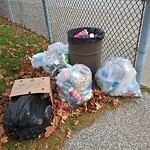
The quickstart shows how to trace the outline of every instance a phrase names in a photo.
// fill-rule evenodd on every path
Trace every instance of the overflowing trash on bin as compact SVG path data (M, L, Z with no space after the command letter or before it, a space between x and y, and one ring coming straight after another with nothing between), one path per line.
M96 81L97 81L97 85L107 94L111 96L119 96L130 97L137 96L137 97L142 95L138 84L136 81L136 71L129 60L121 57L117 57L119 58L113 58L105 63L102 67L98 69L95 75Z
M67 63L69 62L68 51L68 45L64 45L66 44L59 42L57 42L53 44L48 47L47 51L46 51L39 53L36 54L32 56L31 61L33 68L36 68L43 67L44 71L48 73L53 78L59 73L62 68L65 68L70 65Z
M105 36L105 32L100 28L88 27L81 27L83 28L78 28L72 29L67 32L68 40L69 59L69 63L72 65L79 64L83 64L90 68L92 72L94 74L101 65L101 56L102 52L103 40Z
M62 101L67 103L71 106L75 107L82 104L87 101L91 99L92 93L92 74L90 69L86 66L82 64L77 64L69 68L65 69L64 69L58 74L57 78L57 82L59 96Z
M75 38L94 38L95 37L94 33L87 33L89 32L85 29L80 32L74 35Z

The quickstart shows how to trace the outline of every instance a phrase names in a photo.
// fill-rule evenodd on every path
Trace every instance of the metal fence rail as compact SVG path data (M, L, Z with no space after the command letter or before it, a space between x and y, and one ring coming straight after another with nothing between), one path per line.
M113 56L121 56L130 59L133 63L135 65L136 56L137 52L139 37L140 32L141 28L143 14L144 10L145 2L140 0L102 0L75 0L77 1L69 0L49 0L49 12L51 20L52 28L52 33L54 41L60 41L67 42L67 36L66 34L68 30L72 28L76 28L82 26L92 26L96 27L101 28L106 32L106 35L104 41L102 55L102 60L103 62L109 58Z

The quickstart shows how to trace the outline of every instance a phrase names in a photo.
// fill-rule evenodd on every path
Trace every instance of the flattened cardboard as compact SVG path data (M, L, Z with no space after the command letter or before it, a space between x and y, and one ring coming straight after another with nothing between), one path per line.
M41 77L39 78L35 78L23 79L15 80L13 87L11 91L10 97L16 96L29 94L42 93L49 93L51 99L52 105L53 103L52 89L51 86L50 77Z

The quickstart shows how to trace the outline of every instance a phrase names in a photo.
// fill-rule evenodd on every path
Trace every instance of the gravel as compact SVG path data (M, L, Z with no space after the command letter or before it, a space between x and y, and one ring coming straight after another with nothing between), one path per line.
M101 117L97 118L99 119L88 128L84 129L78 133L74 135L68 140L65 142L64 149L67 150L150 150L150 94L146 93L144 93L142 98L139 99L135 102L129 103L124 105L123 107L113 111L109 111L105 112Z

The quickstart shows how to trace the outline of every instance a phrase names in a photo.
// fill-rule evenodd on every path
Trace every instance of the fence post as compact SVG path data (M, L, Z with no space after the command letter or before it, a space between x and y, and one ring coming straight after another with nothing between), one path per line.
M8 0L8 6L9 12L11 16L12 21L15 22L12 9L10 0Z
M53 43L53 40L51 28L50 18L48 8L48 1L46 0L42 0L44 9L45 18L48 32L49 42L52 43Z
M148 48L148 44L150 35L150 0L147 0L146 3L144 16L142 29L141 32L140 42L139 45L137 58L136 65L137 77L137 81L139 84L141 79L142 73L142 72L144 65L146 54Z

